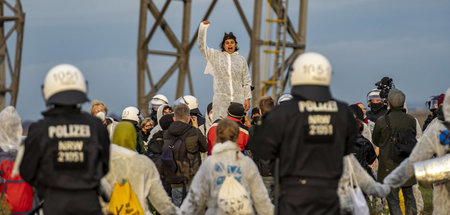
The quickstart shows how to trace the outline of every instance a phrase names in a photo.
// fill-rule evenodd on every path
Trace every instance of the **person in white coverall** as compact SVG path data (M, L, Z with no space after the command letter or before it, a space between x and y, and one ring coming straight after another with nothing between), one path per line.
M433 154L437 157L441 157L447 154L449 149L449 145L443 145L440 141L440 136L442 131L448 130L444 124L445 123L450 123L450 87L446 93L442 107L444 115L445 121L443 121L437 118L430 123L408 158L406 159L384 179L383 183L393 188L399 187L414 175L414 163L433 158ZM450 196L450 180L444 183L434 184L433 195L433 214L449 214Z
M220 215L227 214L219 207L218 200L218 195L223 182L224 174L222 169L232 170L233 169L237 170L233 174L234 179L239 178L239 183L249 192L254 210L251 214L272 215L274 212L274 207L270 200L261 177L255 163L249 157L242 154L239 147L236 142L239 134L239 127L236 123L228 119L221 119L217 128L217 142L212 150L212 155L207 157L201 165L192 182L187 196L180 207L180 211L182 215L193 214ZM221 170L218 165L222 166ZM206 213L204 211L206 205Z
M144 211L145 215L150 215L151 213L148 207L147 200L151 203L160 214L166 215L173 215L177 214L177 208L172 204L170 199L164 189L161 182L159 174L153 162L146 156L138 154L135 150L136 142L136 133L133 125L129 122L119 122L116 127L113 138L113 144L111 144L110 170L102 181L102 184L105 189L107 194L110 196L115 183L120 183L123 179L128 178L131 187L138 199L141 207ZM103 205L104 213L107 209L107 205Z
M224 35L221 45L221 51L210 48L206 45L206 33L209 26L209 21L204 21L199 25L198 40L198 46L201 53L207 61L207 65L204 73L213 75L213 86L214 90L213 103L213 121L227 117L227 108L231 102L235 102L243 104L246 111L250 108L251 90L251 82L247 63L244 57L237 52L238 48L236 38L232 32Z

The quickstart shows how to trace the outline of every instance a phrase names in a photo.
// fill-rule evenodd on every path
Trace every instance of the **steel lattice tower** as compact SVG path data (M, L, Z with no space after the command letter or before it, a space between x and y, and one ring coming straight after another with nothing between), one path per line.
M15 0L15 5L6 0L0 0L0 110L6 106L8 96L9 94L9 105L15 106L17 102L20 75L23 40L24 31L25 13L23 12L20 0ZM14 49L10 50L9 45L14 46Z
M294 13L299 22L296 29L287 13L289 4L287 0L254 0L253 9L243 8L238 0L234 0L231 2L236 8L239 16L242 21L250 40L250 52L247 61L251 70L251 75L254 88L252 101L254 106L261 95L271 92L274 97L278 97L284 90L288 78L287 65L291 64L296 56L304 52L305 48L307 8L308 0L299 0L298 13ZM137 56L137 78L138 108L148 115L148 101L158 92L171 76L178 72L176 94L177 98L184 94L185 83L187 78L190 94L194 95L193 86L189 64L190 53L197 39L197 32L190 37L191 16L193 0L182 0L183 6L183 12L181 16L181 35L176 35L164 17L170 5L176 1L168 0L159 9L153 0L141 0L140 11ZM158 81L153 81L152 72L148 62L149 55L171 56L176 58L175 62L171 65ZM154 38L155 32L159 27L172 46L164 50L157 50L149 45L151 40L157 40L161 38ZM261 25L264 20L265 26L276 25L275 40L270 37L261 38ZM265 48L262 53L273 54L270 58L273 63L269 69L261 69L261 47ZM203 20L208 20L216 5L219 0L211 0L202 20L195 20L196 24ZM252 26L243 12L253 10ZM274 12L267 16L262 18L263 7ZM147 85L150 89L149 93L145 91ZM147 30L147 25L151 23L151 28ZM154 18L149 18L149 13ZM175 51L166 51L175 49Z

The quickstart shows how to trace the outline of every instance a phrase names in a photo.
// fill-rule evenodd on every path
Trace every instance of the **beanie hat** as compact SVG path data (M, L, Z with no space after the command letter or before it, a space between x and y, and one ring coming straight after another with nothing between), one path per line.
M126 121L122 121L117 124L114 131L113 138L113 143L131 150L135 151L136 147L137 140L136 137L136 131L134 125L130 122Z
M174 114L169 114L162 116L159 121L159 124L162 130L167 130L173 121Z
M405 102L405 94L401 91L395 88L393 89L391 89L388 95L388 100L391 106L391 107L395 108L396 107L403 107Z
M207 106L207 113L205 114L209 114L212 109L212 104L213 106L212 102L208 104L210 105Z
M244 107L241 103L231 102L228 108L228 115L234 118L239 119L243 117L241 116L244 116L245 111Z
M438 98L438 106L442 104L444 100L445 94L441 94Z
M350 110L352 111L355 116L355 118L360 120L363 121L364 119L363 120L364 115L363 112L360 107L357 104L353 104L349 106Z

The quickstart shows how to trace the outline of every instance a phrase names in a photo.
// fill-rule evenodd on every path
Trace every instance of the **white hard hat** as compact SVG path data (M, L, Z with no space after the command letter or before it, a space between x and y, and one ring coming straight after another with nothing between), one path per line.
M177 105L183 103L181 104L186 104L189 108L191 110L198 108L199 105L198 102L197 98L191 95L184 95L186 96L182 96L175 101L174 104Z
M279 99L278 100L278 104L282 103L283 102L291 100L293 97L291 94L287 93L286 93L282 95L281 95Z
M367 95L367 102L370 103L372 99L381 99L380 94L381 91L379 89L375 88L376 89L373 89L370 91L369 92Z
M308 52L310 53L305 53L297 57L291 67L292 70L290 74L290 82L291 86L302 85L307 85L328 86L330 85L332 69L330 64L328 60L322 55L314 52Z
M50 69L45 78L44 83L42 87L43 97L47 104L80 104L90 100L87 97L87 84L82 73L75 66L67 64L60 64Z
M122 120L131 120L136 122L139 123L141 119L141 114L138 108L131 106L127 107L122 111Z
M158 94L156 95L151 99L149 103L151 104L148 106L154 107L158 107L164 104L168 104L168 100L167 97L161 94Z

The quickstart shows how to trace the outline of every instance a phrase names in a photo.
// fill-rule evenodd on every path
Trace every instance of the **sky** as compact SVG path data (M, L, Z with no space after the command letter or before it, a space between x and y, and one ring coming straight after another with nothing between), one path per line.
M358 0L310 0L308 8L306 51L319 52L328 58L333 68L331 90L334 97L347 103L366 102L366 94L375 87L374 83L386 76L393 78L395 86L406 94L406 100L409 108L425 108L424 104L430 96L442 93L450 86L450 1L443 0L425 1L414 0L380 1ZM35 1L23 0L22 5L26 16L21 75L17 109L23 120L36 120L41 118L41 112L46 109L41 92L41 86L48 70L57 64L69 63L78 67L88 81L88 98L103 100L108 106L109 112L119 114L126 106L137 106L137 47L140 0L66 0L45 0ZM237 37L240 48L239 53L246 57L249 51L249 38L238 15L236 8L231 0L221 0L211 15L207 43L210 47L217 48L225 31L233 31ZM194 84L194 94L200 101L200 110L204 113L208 104L212 99L212 77L203 73L206 63L195 45L191 53L190 65ZM173 1L165 18L179 38L181 34L182 1ZM149 61L154 80L158 80L176 58L150 56ZM194 34L209 4L209 0L193 0L190 36ZM173 50L159 29L150 44L151 49L165 50L169 51ZM166 95L172 103L175 99L176 74L159 92ZM240 1L250 23L252 23L253 1ZM290 0L289 13L293 20L297 20L298 1ZM165 0L153 0L161 8ZM87 111L90 105L86 104L82 108ZM190 94L186 87L185 94ZM151 23L155 19L147 19Z

